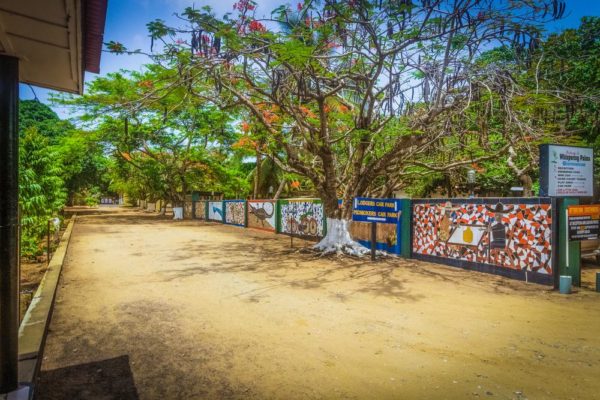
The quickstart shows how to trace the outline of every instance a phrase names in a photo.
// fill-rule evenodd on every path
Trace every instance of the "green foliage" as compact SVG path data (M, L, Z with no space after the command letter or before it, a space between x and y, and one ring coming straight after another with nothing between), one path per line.
M367 194L389 196L399 188L418 196L467 194L466 173L470 168L477 170L479 195L511 195L510 186L536 187L538 146L542 143L593 144L599 153L600 23L598 18L583 18L581 27L542 38L543 22L563 15L559 8L547 13L552 1L536 0L495 6L493 2L443 3L442 8L427 2L302 2L293 7L285 5L273 9L270 20L258 20L254 2L237 1L233 13L218 19L210 9L187 8L181 16L185 27L171 28L159 19L147 25L153 40L161 40L161 49L150 56L156 63L137 73L121 72L97 79L84 100L71 103L84 109L84 122L100 121L100 136L114 154L112 187L143 197L180 198L185 189L216 190L235 197L256 187L258 193L284 178L283 172L304 177L324 200ZM240 134L232 125L242 119L253 128ZM110 43L108 48L117 54L127 50L117 43ZM339 212L335 201L326 201L330 214Z
M425 168L415 167L409 170L404 182L406 190L418 196L441 194L445 196L467 194L466 171L473 167L477 172L477 193L483 196L507 196L514 195L510 188L514 186L524 186L530 178L533 194L538 187L538 147L542 142L594 147L597 161L600 153L600 17L584 17L578 29L570 29L554 34L539 42L539 48L524 53L514 46L503 45L485 52L477 58L473 74L479 69L497 69L506 76L510 76L509 88L516 91L507 102L498 93L506 89L506 85L496 88L490 85L475 93L463 118L454 122L451 135L439 139L439 144L418 157L418 161L437 167L455 161L463 164L445 172L429 171ZM495 154L493 158L474 163L468 161ZM511 157L504 148L510 145L515 152ZM511 124L516 119L523 121L521 125Z
M110 192L108 175L109 159L105 156L103 145L99 142L97 133L73 129L66 134L56 146L58 155L62 165L62 176L65 183L65 188L68 194L68 204L72 205L76 204L75 198L78 194L90 191L107 194Z
M108 185L105 180L106 160L103 154L103 149L95 143L94 136L76 129L70 122L61 120L48 106L36 100L22 100L19 107L20 139L19 153L20 157L19 174L20 195L19 200L22 227L21 240L21 251L24 256L32 256L40 254L43 250L40 244L46 233L48 219L58 216L66 202L72 203L79 193L86 193L83 198L89 193L97 193L92 198L98 199L100 192L105 192Z
M102 144L113 159L107 164L105 158L90 160L95 168L109 170L111 190L125 193L131 199L165 200L177 204L183 203L186 193L192 190L211 190L234 195L246 195L249 184L244 181L226 149L238 139L232 124L233 113L221 111L212 104L190 95L186 87L172 87L172 82L180 77L177 69L153 64L138 72L123 71L98 78L88 86L88 93L81 97L66 97L58 101L82 110L81 121L94 123L96 141ZM157 21L157 35L164 33Z
M73 127L68 121L60 120L56 113L48 106L36 100L21 100L19 106L19 127L21 134L31 127L36 127L45 137L49 138L49 144L57 144L61 139L61 137Z
M39 241L45 234L47 221L58 214L64 204L66 195L61 175L61 164L56 149L49 145L49 138L45 137L35 126L31 126L22 132L20 142L20 199L19 203L21 214L22 234L21 250L23 255L29 256L39 254L41 250L38 245Z

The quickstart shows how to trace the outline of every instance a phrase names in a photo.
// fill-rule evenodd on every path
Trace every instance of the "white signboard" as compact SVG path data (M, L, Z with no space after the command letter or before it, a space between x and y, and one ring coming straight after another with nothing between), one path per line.
M580 197L593 196L593 150L588 148L553 145L545 145L541 147L541 175L540 177L541 195L556 197Z

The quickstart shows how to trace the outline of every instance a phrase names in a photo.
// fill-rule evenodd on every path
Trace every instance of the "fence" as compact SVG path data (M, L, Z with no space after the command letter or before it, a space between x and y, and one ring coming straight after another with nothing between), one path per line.
M477 198L473 199L384 199L386 203L394 202L399 210L397 223L377 225L377 249L401 256L502 275L507 277L552 285L556 271L556 264L553 246L556 227L553 204L550 198ZM316 240L326 235L327 226L322 203L319 199L286 199L282 200L251 200L195 201L194 215L198 218L239 226L265 230L270 232ZM371 234L370 223L353 222L350 227L352 237L366 247L370 247Z
M227 224L239 226L244 227L246 226L246 201L242 200L223 200L224 208L224 223Z
M198 200L200 201L195 201L194 200L192 210L193 208L192 216L193 214L193 218L198 219L207 220L208 218L208 201L204 200Z
M412 254L413 258L447 264L545 284L552 284L554 270L552 240L553 223L551 199L547 198L500 198L496 199L459 199L413 200L412 241Z
M273 232L277 232L278 210L278 200L249 200L247 203L247 227Z
M279 210L278 233L281 233L309 239L315 239L324 237L326 233L326 221L324 214L323 205L319 199L288 199L279 201Z
M208 215L207 219L212 221L223 222L224 222L224 216L223 201L208 201L208 211L207 215Z

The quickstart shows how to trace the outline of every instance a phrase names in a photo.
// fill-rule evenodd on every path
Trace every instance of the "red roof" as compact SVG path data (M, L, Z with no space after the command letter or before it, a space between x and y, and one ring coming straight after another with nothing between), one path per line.
M107 0L87 0L83 2L84 6L84 67L87 72L100 73L100 61L102 50L107 7Z

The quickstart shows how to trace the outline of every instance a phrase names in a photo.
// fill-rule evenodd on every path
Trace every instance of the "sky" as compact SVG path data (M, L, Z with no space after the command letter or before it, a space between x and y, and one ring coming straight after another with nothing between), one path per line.
M145 24L156 19L162 19L175 26L180 25L174 14L181 11L188 6L199 8L209 4L218 16L231 11L236 0L108 0L108 6L104 38L104 42L113 41L122 43L129 49L136 49L149 50L150 42ZM555 32L570 28L578 28L581 17L586 16L600 16L600 0L567 0L567 7L564 18L545 27L550 32ZM139 70L143 64L150 62L145 56L137 55L118 55L104 52L101 59L100 70L102 75L122 69ZM48 96L52 91L41 88L21 85L20 91L22 99L32 99L36 96L43 102L47 102ZM257 0L258 6L257 11L259 15L268 15L272 9L281 4L296 4L290 0ZM68 110L53 106L52 107L62 118L67 118L69 114ZM92 80L98 75L86 73L85 77L86 83Z

